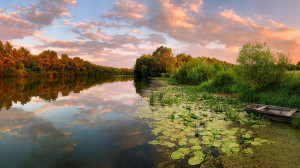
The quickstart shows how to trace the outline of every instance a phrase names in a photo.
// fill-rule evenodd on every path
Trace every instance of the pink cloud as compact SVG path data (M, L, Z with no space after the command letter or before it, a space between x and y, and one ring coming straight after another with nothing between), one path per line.
M155 0L156 7L147 6L147 16L143 19L130 19L130 17L124 18L122 12L115 10L112 19L117 20L123 19L123 21L127 21L129 19L128 23L131 23L135 27L145 27L160 33L164 33L179 42L185 42L189 44L196 44L202 46L203 50L215 41L219 41L223 45L227 47L222 50L225 56L229 53L233 54L230 62L234 62L238 54L238 51L232 52L231 48L236 48L247 42L267 42L274 51L278 51L289 52L296 62L299 60L300 47L298 39L300 38L299 30L287 27L283 24L270 19L263 23L264 17L258 20L255 20L249 17L241 16L232 9L229 10L220 8L221 11L217 11L209 15L206 15L200 11L203 4L202 0L196 4L192 4L196 1L182 1L160 0ZM122 9L127 11L131 8L123 4ZM205 52L211 54L207 56L210 56L218 57L211 52ZM115 8L119 8L122 1L115 6Z
M247 26L248 25L251 23L253 24L253 21L249 18L244 18L238 15L231 9L232 10L225 10L219 13L222 15L222 16L232 21L233 22L241 23L242 24Z
M147 13L147 6L134 1L128 0L122 0L120 1L115 3L114 10L115 12L108 13L102 16L116 19L125 19L140 20L144 18L146 13Z
M69 16L71 15L67 12L66 12L68 4L69 5L73 5L77 4L75 0L51 0L53 1L45 0L39 0L37 3L32 5L28 7L24 7L16 6L14 7L19 10L18 16L23 19L30 21L32 23L40 25L50 25L54 23L54 19L63 16Z
M8 40L12 39L21 38L32 35L34 34L36 27L36 26L25 20L24 20L7 15L4 13L0 13L0 32L1 40Z

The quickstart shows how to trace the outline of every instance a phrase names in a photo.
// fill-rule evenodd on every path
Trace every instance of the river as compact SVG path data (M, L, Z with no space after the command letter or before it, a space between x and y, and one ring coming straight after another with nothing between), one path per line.
M213 164L217 167L299 167L299 145L300 135L298 130L293 128L288 124L273 122L262 128L254 128L243 125L234 124L229 127L235 127L234 136L225 134L233 132L217 123L226 121L213 119L208 121L206 129L197 126L197 131L201 130L199 139L195 137L193 128L187 126L177 128L184 120L174 118L172 122L168 113L183 113L189 107L185 103L190 103L189 112L195 103L195 114L206 112L202 117L211 115L206 106L202 109L201 101L188 101L184 99L175 106L160 106L158 102L155 107L149 108L149 100L142 97L141 91L149 86L149 80L138 81L129 76L120 76L118 77L84 77L44 78L0 78L0 167L6 168L33 167L50 168L70 167L74 168L79 167L128 168L139 167L145 168L150 167L191 167L187 162L193 156L191 144L200 142L205 156L202 166ZM239 147L240 152L229 156L221 152L216 143L222 140L221 135L233 138L232 142ZM179 98L185 94L179 92L179 86L166 87L165 99ZM191 149L186 157L182 159L170 159L179 147L183 149ZM263 140L262 138L272 142L268 145L257 146L257 142L252 142L253 146L242 144L247 141ZM220 136L211 142L211 138L204 142L204 137L209 137L211 131L217 128L224 131L212 136ZM146 114L138 114L142 106L153 111ZM247 130L251 130L251 137L246 137ZM156 90L156 87L150 87L147 92L151 91ZM192 135L184 137L184 130ZM251 154L244 152L251 148ZM228 148L222 144L223 151ZM157 127L158 123L166 127ZM152 134L160 132L158 137ZM189 138L188 143L182 140ZM151 119L143 119L147 115ZM194 95L193 99L200 97ZM175 96L170 95L173 91ZM178 111L179 107L184 109ZM161 145L150 145L157 143ZM161 136L165 134L169 136Z
M146 142L153 138L149 131L148 126L130 117L137 111L136 103L141 101L141 96L136 92L141 90L142 83L134 82L132 77L124 77L108 77L104 78L84 77L45 79L44 78L34 79L0 78L0 167L10 168L11 167L153 167L155 163L152 156L155 151L153 147Z

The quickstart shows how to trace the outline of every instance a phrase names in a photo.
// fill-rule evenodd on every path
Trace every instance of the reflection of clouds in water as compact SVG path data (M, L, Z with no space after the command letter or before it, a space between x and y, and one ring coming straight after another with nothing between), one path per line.
M34 113L26 112L26 111L13 108L9 109L0 113L0 132L5 133L13 134L16 135L16 139L19 140L27 140L27 141L39 143L40 138L45 137L47 137L47 141L49 148L51 143L54 145L50 148L52 148L59 142L64 142L68 141L68 137L65 135L68 135L72 133L69 131L65 132L56 128L56 124L48 122L42 119L37 118L32 114ZM58 149L61 147L57 148Z
M52 160L44 160L43 164L44 163L49 162L58 163L62 160L61 155L69 152L73 151L76 146L76 142L69 140L69 135L73 133L70 131L64 131L56 128L56 124L44 120L36 117L33 113L18 109L14 108L4 111L0 112L0 131L4 137L5 136L14 135L13 138L15 140L5 145L12 145L19 142L30 142L32 146L38 145L40 150L34 150L29 153L30 157L30 161L25 161L24 164L31 163L38 163L39 161L34 159L52 157ZM17 157L18 155L16 152L15 154ZM17 164L22 164L21 162Z
M82 132L93 135L90 142L102 147L108 146L102 143L107 143L118 148L114 152L118 154L120 149L130 149L148 142L142 132L144 130L136 125L132 125L135 121L130 120L130 114L135 112L137 108L134 103L141 97L136 93L132 81L128 82L119 82L94 86L86 90L82 90L80 94L71 92L63 98L61 93L55 101L47 101L34 96L31 100L23 106L18 102L9 110L2 109L0 113L0 143L3 136L12 137L15 141L7 145L21 144L24 142L31 144L30 149L27 154L31 158L24 163L24 167L36 167L47 164L51 167L55 167L62 164L61 160L71 163L76 163L72 155L84 152L89 155L91 151L85 148L87 139ZM104 163L101 157L92 161ZM83 158L79 158L79 162L86 162ZM99 148L100 153L107 150ZM108 166L112 162L106 162ZM108 155L104 152L103 155ZM19 154L18 157L23 157Z
M147 139L145 135L143 133L144 129L145 128L134 125L123 123L122 126L114 126L102 131L102 133L104 133L110 135L115 143L114 145L122 150L135 147L141 145L142 145L147 143Z
M0 114L0 132L2 133L7 132L11 134L15 134L21 129L36 122L36 119L33 113L29 113L23 110L22 110L14 108L4 111L1 111Z

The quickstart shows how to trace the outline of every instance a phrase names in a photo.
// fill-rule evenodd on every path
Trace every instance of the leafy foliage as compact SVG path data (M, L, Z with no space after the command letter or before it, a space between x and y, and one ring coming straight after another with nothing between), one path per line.
M256 44L247 43L242 46L237 62L240 63L236 70L240 77L243 82L250 83L254 88L258 88L261 92L266 86L273 85L280 83L282 79L287 66L290 61L287 55L280 53L277 54L277 57L271 53L270 48L265 44L256 43Z

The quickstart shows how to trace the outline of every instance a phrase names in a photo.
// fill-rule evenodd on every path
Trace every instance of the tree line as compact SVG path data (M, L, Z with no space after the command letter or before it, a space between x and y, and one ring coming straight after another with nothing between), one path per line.
M104 66L100 66L89 62L82 59L78 57L71 58L66 54L62 54L60 59L58 56L57 52L50 50L46 50L41 53L37 55L32 54L29 50L23 47L19 48L14 48L8 41L4 44L0 40L0 76L29 76L27 77L36 76L80 76L84 75L97 76L122 75L129 75L133 74L133 70L126 68L116 68Z
M230 67L234 64L228 63L229 62L219 60L215 58L203 57L194 58L190 55L189 54L181 53L175 56L173 55L172 50L171 48L163 47L165 46L160 46L154 51L152 55L150 54L144 54L139 58L136 61L136 63L134 67L134 75L137 77L157 77L163 75L161 74L170 73L176 73L185 67L188 62L205 62L214 66L217 68L223 68Z

